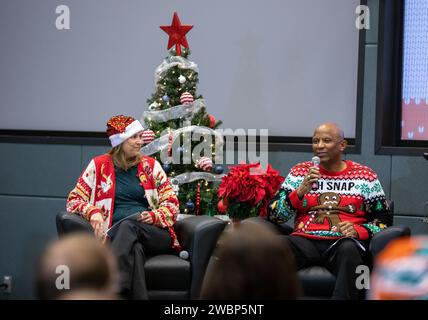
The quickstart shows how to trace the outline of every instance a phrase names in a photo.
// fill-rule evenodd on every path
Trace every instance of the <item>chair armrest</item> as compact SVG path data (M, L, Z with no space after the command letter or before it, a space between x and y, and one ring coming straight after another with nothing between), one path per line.
M406 236L410 236L411 232L409 227L405 226L391 226L375 234L371 240L369 246L369 251L374 258L387 246L389 242L395 239Z
M66 234L71 232L80 231L88 232L93 234L93 229L89 221L88 221L76 214L66 212L62 211L56 215L56 223L58 235Z
M245 223L249 222L262 224L268 227L276 233L278 233L281 235L288 235L292 233L294 231L293 228L285 223L279 224L274 223L264 218L258 217L252 217L244 220L241 222Z
M202 216L193 216L177 221L174 227L179 241L184 250L188 250L192 271L192 276L190 294L190 299L196 299L198 298L207 265L220 235L223 231L227 223L220 219L208 216L200 215Z

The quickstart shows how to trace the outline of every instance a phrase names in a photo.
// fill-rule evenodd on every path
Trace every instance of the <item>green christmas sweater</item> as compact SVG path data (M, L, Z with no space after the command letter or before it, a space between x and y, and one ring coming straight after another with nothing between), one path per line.
M312 164L311 162L300 163L293 167L275 197L271 201L268 208L270 220L277 223L284 223L294 216L295 222L293 235L297 235L315 239L338 239L344 236L338 230L338 224L343 221L352 222L360 240L368 240L376 233L392 224L392 215L382 187L375 172L371 169L355 162L347 160L345 170L338 172L329 172L320 167L319 188L315 191L311 191L299 200L296 190L302 182Z

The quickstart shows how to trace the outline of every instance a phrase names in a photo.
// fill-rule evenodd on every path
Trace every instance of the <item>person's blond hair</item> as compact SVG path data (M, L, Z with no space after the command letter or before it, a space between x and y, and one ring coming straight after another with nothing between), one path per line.
M124 153L123 150L123 144L119 144L118 146L112 148L108 153L112 158L114 165L126 171L130 168L135 166L139 163L141 159L141 155L139 153L137 156L130 158L126 158Z

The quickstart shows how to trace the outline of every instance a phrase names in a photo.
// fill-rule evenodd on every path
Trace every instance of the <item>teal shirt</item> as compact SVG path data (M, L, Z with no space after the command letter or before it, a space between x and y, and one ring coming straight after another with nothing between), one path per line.
M113 215L113 224L124 218L137 212L142 212L148 210L149 205L145 195L145 189L140 185L140 181L137 175L137 168L136 166L125 171L119 168L115 168L116 183L114 208Z

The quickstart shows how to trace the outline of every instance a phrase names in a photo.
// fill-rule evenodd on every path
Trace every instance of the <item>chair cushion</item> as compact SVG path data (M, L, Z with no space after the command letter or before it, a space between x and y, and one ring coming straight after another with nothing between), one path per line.
M333 292L336 280L335 276L331 272L325 268L320 266L314 266L300 270L299 269L298 275L302 285L305 296L318 297L331 297Z
M144 267L145 271L146 281L148 290L181 290L188 291L190 287L190 281L191 277L190 270L190 265L189 261L180 258L174 255L157 255L147 259Z

